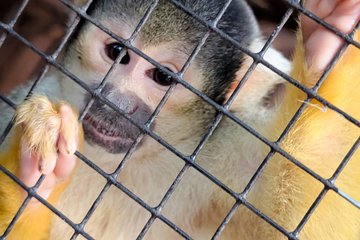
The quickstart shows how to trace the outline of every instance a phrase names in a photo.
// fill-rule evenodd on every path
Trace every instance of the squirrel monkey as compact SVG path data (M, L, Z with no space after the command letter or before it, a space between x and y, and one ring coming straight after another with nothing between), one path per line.
M28 186L32 187L43 173L47 176L36 192L76 223L81 222L106 183L102 177L73 156L76 149L108 173L112 173L141 132L135 125L103 103L95 100L79 125L78 114L91 99L89 93L77 92L74 83L67 77L55 71L44 79L42 88L53 99L34 94L16 109L16 125L7 148L0 154L0 164L11 171ZM66 47L60 63L94 90L118 57L119 62L108 77L101 94L126 113L139 125L145 124L174 80L166 74L89 22L84 22ZM331 178L340 163L360 134L359 128L330 109L324 110L322 104L312 100L286 136L280 143L280 147L325 179ZM324 185L276 152L246 196L246 201L267 215L288 232L294 231L323 188ZM270 140L276 140L304 99L304 93L259 63L245 83L229 110ZM196 158L196 163L236 192L241 193L270 150L266 145L225 116ZM189 168L161 211L164 216L195 239L210 239L236 201L194 168ZM179 72L192 51L208 29L167 1L160 1L132 45L171 71ZM206 42L184 75L184 80L220 104L225 103L253 60L232 44L212 31ZM150 206L157 206L185 163L150 137L145 136L116 179ZM151 129L181 152L190 155L213 122L216 110L178 83ZM312 87L343 42L335 34L307 18L302 16L292 70L286 59L270 47L264 58L307 87ZM96 239L135 239L151 215L112 185L85 225L84 232ZM348 240L360 238L360 211L330 189L298 233L298 239ZM360 84L359 49L351 44L318 90L319 95L354 118L360 120ZM7 239L68 239L75 231L33 198L10 232ZM87 13L122 38L128 39L152 1L96 0ZM255 51L262 43L257 24L251 11L243 0L233 0L219 22L217 27L245 46ZM220 239L287 239L284 235L241 204L221 235ZM305 4L306 8L344 33L350 33L360 18L360 0L309 0ZM0 234L6 229L27 194L4 174L0 172ZM360 201L360 154L358 149L334 184L355 200ZM184 0L184 4L205 20L213 20L226 2L216 0ZM183 239L175 231L161 221L156 220L145 235L145 239ZM360 40L358 31L353 39ZM58 103L53 98L65 100Z

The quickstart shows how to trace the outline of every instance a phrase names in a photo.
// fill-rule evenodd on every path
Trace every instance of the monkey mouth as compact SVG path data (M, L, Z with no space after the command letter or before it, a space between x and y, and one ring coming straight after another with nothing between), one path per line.
M105 117L100 117L102 118L92 116L90 113L87 113L83 120L83 126L85 138L90 144L94 144L98 145L102 147L106 150L111 153L119 153L127 151L135 140L136 139L134 136L130 136L126 135L122 129L123 126L118 126L117 124Z

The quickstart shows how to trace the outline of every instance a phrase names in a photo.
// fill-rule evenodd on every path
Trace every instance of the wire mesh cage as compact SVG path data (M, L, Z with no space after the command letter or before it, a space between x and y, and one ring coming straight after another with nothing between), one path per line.
M356 211L360 208L359 200L337 184L337 180L350 164L359 146L359 135L342 155L329 177L301 161L301 155L293 156L282 144L308 107L315 100L358 130L360 126L359 120L318 94L318 90L349 45L359 49L360 43L353 39L358 24L350 34L344 34L306 9L298 1L286 0L287 10L259 52L252 51L217 26L233 0L226 0L211 21L204 18L181 1L173 0L167 2L206 29L205 33L191 50L179 71L173 72L133 45L160 3L155 0L147 7L128 38L123 38L98 19L89 15L87 10L96 0L87 2L78 6L73 1L61 0L55 1L73 14L64 33L55 48L48 53L19 33L15 27L19 19L32 1L22 0L16 7L15 13L9 19L0 21L0 48L8 39L17 41L29 49L45 62L29 85L25 96L15 99L4 94L0 95L1 104L7 107L8 114L1 113L2 123L7 121L0 138L0 144L5 145L14 126L14 110L24 99L31 97L43 81L47 81L46 75L51 68L63 75L90 96L86 105L80 113L79 122L83 121L87 113L95 102L99 102L129 121L140 130L126 153L113 169L104 169L88 154L76 151L75 155L80 159L81 164L100 179L98 184L88 183L89 188L95 187L97 192L95 199L89 198L86 210L79 219L74 219L60 207L52 204L36 192L47 177L42 174L34 186L29 187L18 178L16 174L0 164L0 171L25 191L26 196L10 222L6 224L4 232L0 232L0 239L6 239L14 229L25 210L34 199L39 202L72 231L72 235L60 239L74 239L79 238L94 239L87 226L102 203L109 193L115 191L132 201L134 208L140 208L145 214L135 239L146 239L156 224L164 224L174 232L174 239L194 239L193 233L187 231L186 224L179 224L176 219L166 214L174 196L181 198L182 193L177 192L179 186L189 183L187 174L198 174L229 199L230 204L222 209L221 219L211 231L210 239L221 239L235 215L245 214L258 218L282 239L302 239L302 232L328 194L334 194ZM116 66L122 61L122 57L116 57L110 68L95 87L89 84L74 74L58 60L66 47L67 42L76 36L83 22L89 22L141 58L174 80L159 101L148 120L141 125L115 103L102 94L109 77L115 73ZM284 26L295 12L306 16L343 39L344 43L313 87L305 86L281 70L264 57ZM304 98L276 139L270 139L260 130L231 111L231 106L242 91L247 81L260 65L275 73L304 94ZM249 180L241 187L237 186L236 180L230 180L219 178L216 171L210 170L197 159L209 140L216 132L224 118L237 125L266 149L261 161L249 174ZM215 35L235 47L252 60L233 92L226 102L221 102L189 83L184 77L211 35ZM263 199L264 205L252 200L252 190L265 191L262 187L263 175L267 173L268 167L274 156L281 156L284 162L299 169L318 189L317 195L309 198L306 209L290 228L283 226L280 220L266 211L267 200ZM215 114L200 139L194 140L193 148L184 153L180 146L175 145L153 130L156 120L171 97L173 96L176 86L180 86L214 110ZM166 179L171 179L155 200L146 199L146 191L154 191L150 188L143 193L120 177L127 171L135 171L136 167L126 168L132 164L133 157L144 140L148 138L169 154L179 159L174 168L176 173ZM300 203L294 203L289 200L286 204L295 206ZM272 195L280 194L269 189ZM86 194L86 189L78 193ZM260 238L247 238L243 239L262 239ZM148 166L152 163L142 163ZM209 211L216 212L216 208Z

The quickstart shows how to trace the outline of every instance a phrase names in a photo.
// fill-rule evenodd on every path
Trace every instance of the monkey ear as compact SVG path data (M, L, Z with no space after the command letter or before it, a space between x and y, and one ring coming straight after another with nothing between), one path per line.
M260 64L259 63L246 80L243 78L252 62L251 57L246 58L241 67L236 74L235 79L229 88L226 96L228 100L238 86L241 81L245 81L230 109L234 112L250 111L252 112L256 110L271 111L278 106L279 106L283 99L285 94L285 80L271 70ZM290 66L286 60L276 67L286 72L289 72Z

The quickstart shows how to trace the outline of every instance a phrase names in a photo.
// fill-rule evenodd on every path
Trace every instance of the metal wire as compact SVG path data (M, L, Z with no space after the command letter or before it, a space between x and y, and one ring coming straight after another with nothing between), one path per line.
M28 98L48 71L49 67L53 66L91 94L92 98L80 115L80 122L95 100L105 104L139 128L141 132L132 145L114 172L107 173L80 152L74 153L78 158L104 178L106 183L81 222L76 224L35 192L44 180L46 176L41 176L34 187L29 187L20 181L16 176L0 165L0 171L5 174L27 192L27 196L0 239L5 239L12 229L32 198L36 199L71 227L75 231L70 239L75 239L80 235L87 239L93 239L84 229L87 223L111 186L114 186L147 210L151 215L138 235L136 239L143 239L157 218L185 239L192 239L191 236L162 214L162 210L190 167L193 168L219 187L236 201L233 205L214 233L212 239L218 239L238 209L242 205L265 221L275 229L291 240L297 240L299 234L318 205L329 191L333 191L360 210L360 204L338 188L335 184L336 179L360 145L360 137L353 145L331 178L326 179L303 164L280 147L281 142L285 138L306 108L308 103L314 98L328 108L338 113L357 127L360 127L360 122L356 119L317 94L319 88L346 48L350 45L360 48L360 44L353 39L354 30L351 34L344 34L302 7L298 1L288 0L289 8L282 19L268 39L260 52L255 54L218 28L217 24L233 0L227 0L223 7L212 21L206 21L180 2L175 0L169 0L173 5L208 28L208 32L201 39L184 64L180 72L173 73L136 48L132 44L158 4L157 0L153 1L140 21L129 39L123 39L101 24L98 20L91 17L86 12L92 1L88 1L84 7L78 8L69 1L65 0L58 0L77 14L58 47L53 54L49 55L44 53L16 32L13 28L29 1L27 0L22 3L14 17L9 23L0 22L0 29L6 32L0 38L0 47L8 35L13 36L44 59L47 63L34 82L27 96ZM109 75L114 71L114 67L120 62L124 52L120 54L95 90L91 88L83 81L75 76L60 64L56 60L82 18L90 22L132 51L176 80L168 89L148 121L144 125L140 125L133 121L130 116L101 94ZM311 88L304 86L262 58L291 15L296 10L307 16L331 31L344 40L344 43L315 85ZM294 115L277 140L273 142L263 136L239 118L229 111L230 106L258 64L261 64L273 71L303 92L307 94L307 98ZM290 232L271 218L252 205L247 199L248 194L275 153L278 153L324 185L322 190L303 217L294 231ZM270 150L242 192L236 192L213 175L196 162L197 157L221 121L225 116L246 130L256 138L268 146ZM253 59L253 62L227 102L223 106L217 103L182 79L183 76L205 43L212 31L231 43ZM149 136L184 161L184 165L159 203L156 207L152 207L117 180L119 176L140 142L144 136ZM190 156L184 154L151 130L152 125L172 93L177 84L182 85L213 107L218 113ZM0 137L0 145L2 144L13 126L11 121ZM5 96L0 95L0 99L12 108L16 109L16 104Z

